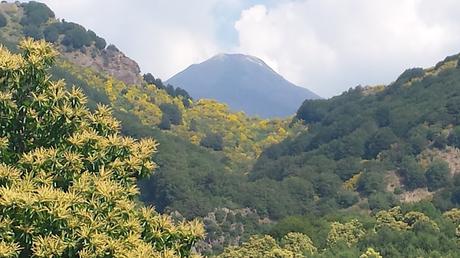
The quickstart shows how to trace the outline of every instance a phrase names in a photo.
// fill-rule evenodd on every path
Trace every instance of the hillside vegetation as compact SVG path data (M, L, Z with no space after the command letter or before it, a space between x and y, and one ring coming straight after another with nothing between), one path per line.
M25 53L16 46L24 36L51 41L60 53L53 67L49 71L53 82L64 78L69 92L76 86L88 97L78 105L85 113L81 120L93 119L98 141L106 141L104 130L118 131L102 122L115 120L96 119L97 114L109 117L107 110L100 107L101 103L110 107L114 116L119 119L121 134L135 138L153 138L159 143L158 152L151 160L156 166L154 175L136 182L140 189L140 200L155 206L156 212L149 210L153 219L166 218L168 230L164 237L174 242L165 244L177 255L188 256L192 246L203 234L192 234L182 234L183 225L173 223L195 218L202 219L207 235L193 247L204 255L229 257L319 257L457 257L459 236L460 177L457 172L460 167L460 80L459 55L451 56L429 69L416 68L407 70L389 86L357 87L329 100L306 100L294 117L271 120L247 117L244 113L232 113L226 105L212 100L193 100L185 90L164 83L150 74L140 76L135 64L118 50L78 24L56 20L52 11L42 3L0 4L0 42L13 53ZM16 198L30 192L38 203L42 203L38 191L22 188L26 177L36 184L46 184L66 196L75 171L64 177L56 174L57 168L49 168L50 176L45 178L32 167L18 157L27 153L16 149L1 150L2 162L17 169L4 169L0 185L18 194ZM0 253L10 252L14 258L21 252L36 252L30 240L66 248L79 239L67 221L53 232L41 231L28 240L21 233L26 219L6 201L0 204L11 217L20 217L11 229L9 220L0 224L0 234L9 235L0 245ZM57 137L46 146L44 132L54 132L49 125L39 126L31 119L28 146L38 154L52 147L58 152L67 148L63 143L68 135ZM128 176L128 189L121 186L113 197L129 201L130 205L119 208L136 218L140 204L136 192L130 195L138 176ZM108 184L122 184L123 175L107 182L96 174L87 177L95 182L101 180ZM151 252L163 251L157 244L163 240L141 238L155 246ZM64 243L54 235L64 231L72 240ZM11 81L3 80L2 92L8 105L7 91ZM82 150L85 166L95 161ZM7 78L9 66L1 66L2 78ZM20 57L2 50L6 60ZM179 238L170 238L171 229L177 230ZM16 144L5 143L1 147L15 148ZM65 203L65 209L72 209L74 202ZM31 45L48 46L44 43L26 42ZM85 122L71 130L83 130ZM124 237L111 235L117 241L124 241ZM146 224L132 231L137 235ZM10 127L4 127L3 133L13 132ZM116 72L127 66L128 73ZM48 84L41 78L37 85ZM108 64L100 66L100 60L106 60ZM19 103L19 109L31 103ZM52 110L59 114L70 110ZM104 172L112 165L104 163ZM155 212L169 213L168 218ZM150 174L151 168L141 173ZM100 227L107 228L104 220ZM43 224L41 220L29 220Z

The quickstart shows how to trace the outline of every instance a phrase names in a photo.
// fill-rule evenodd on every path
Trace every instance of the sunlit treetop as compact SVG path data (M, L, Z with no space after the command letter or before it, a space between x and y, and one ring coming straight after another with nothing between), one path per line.
M64 81L51 81L47 69L52 66L57 53L50 45L42 41L23 40L20 44L20 54L13 54L4 48L0 48L0 215L0 253L6 257L171 257L190 256L193 244L204 235L203 226L196 221L190 222L173 223L170 217L158 214L152 209L143 207L137 200L139 191L136 186L136 179L150 175L156 166L151 157L157 150L157 143L152 139L137 140L119 135L120 124L112 117L110 109L100 105L93 113L86 108L86 98L79 89L66 90Z

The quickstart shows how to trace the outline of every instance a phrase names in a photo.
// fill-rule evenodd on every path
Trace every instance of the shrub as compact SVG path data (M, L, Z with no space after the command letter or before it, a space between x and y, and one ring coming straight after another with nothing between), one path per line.
M202 146L208 148L210 148L216 151L222 151L224 146L223 145L223 138L220 134L216 133L208 133L206 136L201 139L200 144Z
M7 24L7 20L4 14L0 12L0 28L5 27Z
M448 186L449 180L449 174L450 170L448 165L447 162L440 160L434 160L430 165L427 171L426 172L426 176L428 188L428 190L433 191L439 189L439 188Z
M182 124L182 114L180 110L177 106L178 105L168 103L164 103L159 106L164 115L165 114L170 121L172 125L178 125Z

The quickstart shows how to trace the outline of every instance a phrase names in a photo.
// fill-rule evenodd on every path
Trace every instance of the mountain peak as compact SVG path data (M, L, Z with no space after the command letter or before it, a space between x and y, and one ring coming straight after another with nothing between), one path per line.
M211 98L228 104L233 111L243 111L250 115L255 115L263 117L280 117L294 114L298 106L306 99L315 99L320 97L306 89L295 85L285 79L271 68L261 59L254 56L237 53L220 53L203 62L191 66L169 79L167 82L185 89L195 98Z
M207 60L208 61L227 61L231 60L243 62L251 62L261 66L268 67L269 69L269 66L261 59L257 57L249 55L238 53L219 53Z

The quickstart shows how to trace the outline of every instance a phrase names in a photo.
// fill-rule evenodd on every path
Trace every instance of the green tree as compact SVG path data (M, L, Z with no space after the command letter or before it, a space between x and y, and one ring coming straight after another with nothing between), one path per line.
M397 141L397 138L390 128L386 127L380 129L370 137L370 138L366 143L366 157L369 158L374 158L382 151L388 149L391 145Z
M75 49L79 49L83 47L84 46L88 46L92 43L90 37L87 32L83 27L79 26L74 26L72 29L65 32L65 35L62 41L62 44L66 46L70 46L74 48Z
M54 18L55 16L54 12L47 6L45 4L34 1L31 1L27 3L23 3L22 6L24 10L24 15L21 20L20 23L23 25L32 25L39 26L44 23L48 21L50 18Z
M100 105L93 114L85 107L86 99L78 88L67 91L63 81L51 81L47 70L53 63L56 53L46 42L27 40L20 43L21 54L12 54L4 48L0 48L0 89L0 207L0 252L11 257L155 257L166 256L170 257L189 256L193 243L203 236L202 225L196 222L184 222L177 225L167 216L159 215L153 209L142 207L138 201L137 179L149 175L156 166L151 155L156 152L157 144L153 139L136 140L119 135L119 122L112 117L109 108Z
M37 40L43 38L43 34L39 27L33 24L29 25L27 25L23 27L23 30L22 30L25 37L30 37Z
M209 133L200 141L200 145L207 148L210 148L216 151L222 151L224 147L223 141L223 137L220 134L216 133Z
M448 186L449 181L450 177L449 176L450 170L448 165L447 162L440 160L434 160L430 165L426 172L427 185L429 190L432 191L439 189L439 188Z
M404 184L408 190L412 190L417 188L424 187L426 186L426 182L425 173L423 169L413 157L404 157L399 172L404 178Z
M105 48L107 45L106 41L104 41L106 40L98 36L96 36L95 43L96 48L101 49L99 50L105 49Z

